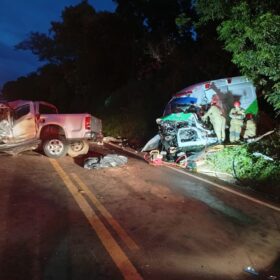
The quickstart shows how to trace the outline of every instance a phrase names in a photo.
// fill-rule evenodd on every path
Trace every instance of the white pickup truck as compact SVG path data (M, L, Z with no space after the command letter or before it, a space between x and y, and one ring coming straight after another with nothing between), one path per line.
M33 101L17 100L9 102L0 102L0 151L16 149L25 145L29 147L28 149L36 149L40 144L44 152L48 157L57 158L64 156L67 154L73 157L87 153L89 149L89 140L94 141L98 141L102 139L102 125L101 120L87 113L83 114L58 114L57 108L53 105L49 103L41 101Z

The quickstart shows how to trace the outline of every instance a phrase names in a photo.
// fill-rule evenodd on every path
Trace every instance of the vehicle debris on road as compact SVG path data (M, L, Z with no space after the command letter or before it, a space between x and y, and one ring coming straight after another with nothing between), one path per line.
M96 169L105 168L122 166L126 164L127 164L128 160L127 157L121 155L113 154L109 154L102 157L89 157L85 159L84 164L84 168L89 169Z

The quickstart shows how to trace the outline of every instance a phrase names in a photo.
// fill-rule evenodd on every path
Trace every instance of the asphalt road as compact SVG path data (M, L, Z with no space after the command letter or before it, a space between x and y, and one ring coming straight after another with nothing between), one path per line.
M21 279L71 279L75 280L90 279L190 279L222 279L251 279L251 276L242 270L247 266L252 266L258 271L264 271L266 275L277 275L280 255L280 207L264 201L226 186L221 182L212 182L207 178L199 179L180 170L164 167L153 167L138 159L129 158L127 166L89 171L81 166L83 159L74 159L67 157L57 160L51 160L33 151L13 157L4 155L0 157L0 279L6 280Z

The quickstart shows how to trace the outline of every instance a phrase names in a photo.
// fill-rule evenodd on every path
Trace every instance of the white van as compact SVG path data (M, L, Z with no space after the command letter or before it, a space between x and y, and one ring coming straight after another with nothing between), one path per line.
M195 84L185 88L174 95L166 106L162 117L156 120L159 126L159 133L149 141L141 151L148 151L154 149L158 149L161 145L166 151L170 147L176 147L177 150L198 150L208 145L214 144L218 141L214 132L203 124L200 118L210 106L212 100L215 100L218 105L222 110L226 118L235 101L239 101L246 114L250 114L257 115L258 111L258 107L256 94L256 90L252 82L245 77L239 76L209 81Z
M230 110L233 106L234 101L240 101L242 109L245 109L246 114L250 113L257 116L258 111L258 107L256 95L256 90L254 86L250 80L243 76L238 77L234 77L226 78L204 82L196 84L190 86L185 88L174 95L168 103L164 111L164 116L168 115L175 112L178 107L184 111L191 105L202 106L206 106L210 104L212 99L215 98L218 102L218 104L223 110L226 116Z

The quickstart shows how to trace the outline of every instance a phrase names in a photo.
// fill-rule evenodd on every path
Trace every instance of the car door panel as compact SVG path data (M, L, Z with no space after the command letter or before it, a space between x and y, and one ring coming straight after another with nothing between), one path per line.
M32 139L36 137L36 122L34 113L34 107L33 107L31 102L24 104L14 109L13 124L13 134L15 142L20 142Z

